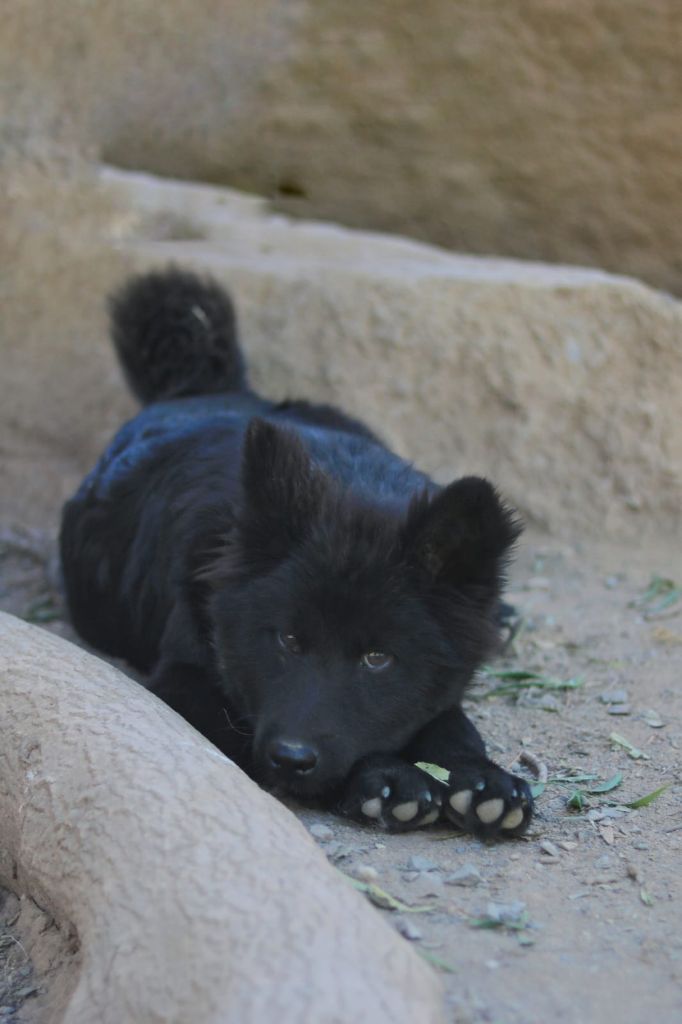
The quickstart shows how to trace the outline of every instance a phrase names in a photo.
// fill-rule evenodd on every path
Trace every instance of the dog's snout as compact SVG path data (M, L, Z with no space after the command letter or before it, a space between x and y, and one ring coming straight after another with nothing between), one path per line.
M267 755L273 767L282 773L302 775L307 774L316 767L319 757L317 750L313 747L305 743L296 740L277 738L270 741L267 750Z

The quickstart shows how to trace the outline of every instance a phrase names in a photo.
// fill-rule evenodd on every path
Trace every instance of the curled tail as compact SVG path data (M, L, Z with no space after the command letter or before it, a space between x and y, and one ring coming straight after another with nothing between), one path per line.
M245 389L247 385L245 367L237 336L236 314L229 296L214 282L175 268L133 276L109 300L111 333L118 357L130 387L143 404L177 397Z

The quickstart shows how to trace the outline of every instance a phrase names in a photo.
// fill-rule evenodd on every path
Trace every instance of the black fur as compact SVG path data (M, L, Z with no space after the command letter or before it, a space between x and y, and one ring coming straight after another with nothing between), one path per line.
M237 342L235 313L229 297L212 282L178 269L133 278L110 299L111 332L116 351L130 387L143 404L183 396L242 390L246 387L246 375L242 356Z
M441 814L484 836L520 834L530 821L532 802L526 785L487 760L482 740L459 706L476 668L496 650L496 620L507 558L521 528L488 481L469 476L442 488L387 449L367 427L333 407L302 402L272 403L248 390L231 301L217 285L176 270L134 278L112 300L112 332L126 376L147 407L122 429L62 513L61 552L67 596L74 624L87 642L152 674L148 685L265 785L338 807L342 812L398 830L426 823ZM438 763L451 773L446 785L413 766L420 760Z

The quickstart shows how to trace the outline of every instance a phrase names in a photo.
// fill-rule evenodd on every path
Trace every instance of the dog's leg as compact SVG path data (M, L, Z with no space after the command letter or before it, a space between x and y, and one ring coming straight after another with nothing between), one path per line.
M412 762L431 762L449 771L448 791L443 802L443 812L454 824L483 838L496 838L504 836L517 836L526 831L533 813L533 800L528 784L500 767L487 757L484 743L476 728L458 706L443 713L426 726L409 745L402 754Z
M355 765L344 785L343 795L338 810L343 815L368 824L374 824L393 832L410 830L431 824L441 816L443 803L447 796L447 787L428 774L399 756L390 754L377 754L363 759Z
M403 831L425 826L443 816L462 829L484 838L514 837L525 832L532 817L533 799L527 783L497 765L487 757L484 743L477 730L459 707L443 713L422 729L400 755L377 754L362 760L354 768L347 779L339 809L340 813L367 823L374 823L391 831ZM416 761L433 764L448 771L448 781L444 784L416 766Z

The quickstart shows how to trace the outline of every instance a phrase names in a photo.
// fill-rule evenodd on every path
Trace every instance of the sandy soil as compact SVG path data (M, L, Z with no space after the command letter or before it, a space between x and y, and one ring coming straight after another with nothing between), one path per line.
M682 888L679 868L682 852L682 599L655 613L657 599L636 607L654 575L682 579L682 560L669 546L657 550L593 549L530 537L524 541L512 582L513 600L524 620L507 658L493 667L536 671L542 679L577 680L575 688L553 689L545 685L492 694L505 681L488 676L473 690L469 709L501 765L514 765L522 751L530 751L546 765L549 775L530 836L489 846L440 826L396 837L351 824L315 809L294 807L336 867L361 884L377 886L400 902L400 909L378 911L444 973L450 1020L459 1024L545 1024L549 1021L589 1024L611 1020L620 1024L665 1023L682 1020ZM52 536L13 528L0 534L0 606L71 638L59 597ZM0 1021L40 1022L59 968L45 969L36 936L9 898L0 914ZM567 802L577 789L588 791L621 775L621 782L608 792L586 794L584 810L569 810ZM16 985L16 939L26 949L21 968L36 949L36 971ZM635 810L626 805L666 785L653 803ZM13 939L3 942L3 925L10 919ZM614 732L634 746L634 751L612 740ZM583 782L558 780L589 775Z

